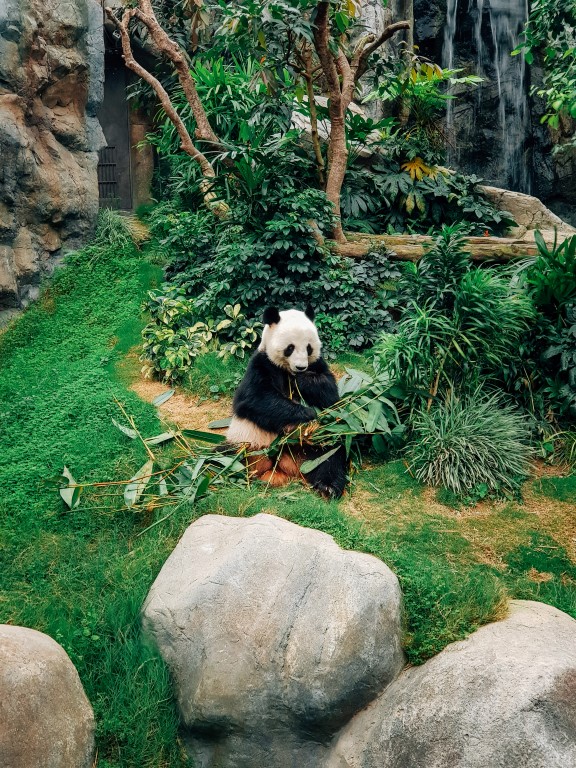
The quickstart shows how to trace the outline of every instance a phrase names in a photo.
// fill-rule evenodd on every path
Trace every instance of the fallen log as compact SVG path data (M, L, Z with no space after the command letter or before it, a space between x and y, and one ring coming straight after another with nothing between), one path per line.
M345 233L348 243L330 242L330 246L335 252L344 256L356 258L362 257L372 250L385 247L394 253L394 259L410 261L418 261L424 253L424 249L433 243L435 237L426 235L371 235L360 233ZM536 255L538 250L532 233L528 232L520 238L508 237L476 236L467 238L466 245L474 261L485 261L504 262ZM547 244L551 246L554 241L554 232L541 232ZM559 233L558 242L571 233Z

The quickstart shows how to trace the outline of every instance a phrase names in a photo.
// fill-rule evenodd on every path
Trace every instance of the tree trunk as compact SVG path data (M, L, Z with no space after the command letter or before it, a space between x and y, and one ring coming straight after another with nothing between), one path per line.
M435 238L427 235L371 235L356 233L347 233L344 242L336 242L332 244L333 250L340 255L355 258L361 258L371 251L383 247L389 249L393 254L392 258L405 261L418 261L424 253L426 248L432 245ZM473 261L484 261L505 262L537 255L538 249L533 238L527 239L508 237L499 237L471 236L466 239L465 249L469 250ZM547 241L552 244L553 237L550 232ZM330 245L328 240L326 244Z

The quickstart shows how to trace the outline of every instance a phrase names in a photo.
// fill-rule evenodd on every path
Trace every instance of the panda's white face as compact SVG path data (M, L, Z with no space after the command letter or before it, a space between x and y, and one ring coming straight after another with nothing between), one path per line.
M317 330L313 322L307 317L305 313L297 310L286 310L279 313L280 317L279 322L265 325L258 351L265 352L272 363L294 374L305 371L309 365L320 357L321 345Z

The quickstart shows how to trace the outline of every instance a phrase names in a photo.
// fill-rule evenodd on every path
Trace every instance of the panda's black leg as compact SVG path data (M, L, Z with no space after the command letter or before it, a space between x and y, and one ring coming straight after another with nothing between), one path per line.
M337 452L320 464L312 471L304 475L305 479L311 486L315 490L323 496L327 498L332 498L336 499L341 497L345 489L347 482L347 462L345 449L342 445ZM313 458L307 453L307 458ZM318 456L322 454L319 451Z

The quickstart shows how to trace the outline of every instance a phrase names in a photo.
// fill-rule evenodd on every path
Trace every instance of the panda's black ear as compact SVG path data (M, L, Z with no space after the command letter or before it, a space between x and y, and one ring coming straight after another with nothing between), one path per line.
M275 307L269 307L265 309L263 316L263 323L270 325L276 324L280 322L280 315L278 309Z
M305 315L312 321L314 320L315 316L315 312L314 308L310 305L308 305L305 311Z

